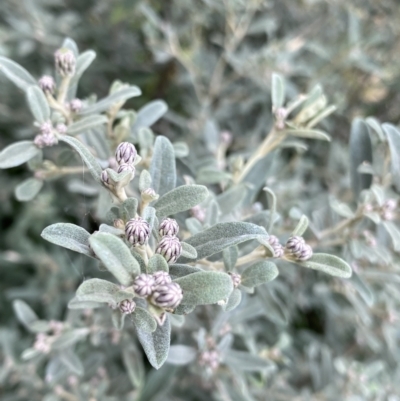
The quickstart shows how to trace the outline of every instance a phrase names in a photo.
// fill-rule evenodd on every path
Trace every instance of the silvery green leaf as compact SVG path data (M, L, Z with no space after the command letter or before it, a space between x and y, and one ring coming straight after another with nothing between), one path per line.
M199 220L193 217L192 217L185 220L185 225L186 223L187 228L192 235L194 235L201 231L202 231L203 227Z
M232 271L236 264L238 257L238 247L235 245L230 247L223 250L223 259L224 265L227 271Z
M358 171L358 167L365 162L372 164L372 146L367 126L363 120L359 118L355 118L352 123L350 135L350 157L351 181L353 192L357 198L362 190L367 189L371 186L372 180L372 176L368 174L360 174Z
M48 104L47 100L42 90L35 84L34 86L30 86L27 90L26 93L27 102L33 116L37 122L42 123L47 122L50 118L50 108Z
M73 373L79 376L83 375L84 371L84 368L81 361L75 353L70 349L66 350L65 350L59 354L60 359L63 364Z
M224 171L222 171L214 167L207 166L200 169L198 173L195 181L201 184L216 184L230 180L232 177L232 175Z
M293 231L291 235L294 236L302 236L307 229L309 224L309 221L307 217L308 216L302 215L297 225Z
M107 168L106 170L110 181L116 188L122 188L128 185L131 180L132 180L132 173L129 171L125 171L118 173L112 169L111 168Z
M168 356L165 362L175 365L179 365L181 366L186 365L194 361L196 357L197 353L196 349L192 347L184 345L171 345Z
M33 322L32 322L30 326L30 331L34 332L35 333L43 333L49 331L51 328L51 326L49 322L45 320L37 320Z
M233 290L233 283L231 278L227 273L219 272L204 271L182 277L175 280L175 282L179 284L183 292L183 298L181 304L196 305L204 305L216 303L221 300L227 299Z
M185 242L181 242L182 247L182 251L181 255L186 258L191 259L196 259L197 255L197 252L195 248Z
M197 267L184 264L174 264L169 266L169 273L173 279L181 277L198 272L199 272L203 270Z
M352 218L354 217L354 213L347 204L340 202L336 199L331 197L329 203L331 208L340 216L348 218Z
M234 310L240 303L242 298L242 292L238 289L236 287L230 295L228 299L226 304L223 307L223 309L227 312Z
M41 189L43 185L43 181L36 178L29 178L20 183L15 189L15 195L17 199L17 200L25 202L28 201L32 200L38 194Z
M181 327L184 325L185 321L185 317L181 315L172 314L170 315L171 325L177 327Z
M130 197L125 200L122 204L120 208L120 213L121 219L125 222L126 222L131 219L136 217L137 209L138 205L138 201L136 198Z
M203 137L204 137L207 148L211 153L215 154L218 148L220 140L220 130L216 121L210 118L207 118L204 125Z
M247 189L244 184L240 184L232 187L226 191L216 197L216 200L219 206L222 215L228 214L237 209L240 208L247 194Z
M96 57L96 53L92 50L88 50L77 56L76 65L75 75L72 77L70 85L68 92L68 99L71 99L77 96L76 95L77 85L80 78Z
M125 368L132 384L136 388L142 387L144 379L145 371L141 352L136 348L136 344L132 341L128 341L123 338L123 343L122 345L124 352L121 353Z
M135 131L142 127L149 127L153 125L157 121L167 112L168 108L167 104L162 100L155 100L148 103L144 106L138 111L136 120L132 128L132 131Z
M111 234L98 232L89 237L89 242L91 247L95 253L105 266L109 272L113 274L122 285L129 286L133 280L140 272L140 266L136 259L132 255L129 249L121 239Z
M118 309L114 309L112 312L112 321L113 325L116 329L120 331L123 329L126 315L123 313Z
M135 310L131 316L134 323L138 331L142 331L147 333L151 333L155 331L157 327L157 324L155 319L146 309L137 306Z
M206 187L201 185L182 185L166 193L157 200L154 204L154 208L156 209L156 213L159 218L172 215L189 209L204 201L208 195L208 191Z
M77 45L75 41L72 39L68 37L64 39L64 40L61 47L64 48L66 48L72 51L75 57L77 58L79 54L79 50Z
M392 180L397 190L400 190L400 167L399 169L400 163L400 131L394 126L386 123L381 126L386 134L389 146L390 151Z
M71 346L78 342L83 340L90 332L90 328L79 328L67 332L62 334L58 337L55 340L52 344L52 349L57 350L63 349Z
M286 140L280 144L279 147L280 148L284 149L288 148L292 148L296 149L297 152L302 153L308 150L308 146L303 142L298 140Z
M313 118L307 123L306 127L308 128L312 128L318 124L321 121L337 110L337 107L334 105L330 105L321 111Z
M240 222L227 222L223 223L220 223L193 236L184 241L193 246L197 251L197 260L205 258L219 252L231 246L250 240L263 238L267 240L268 238L268 234L265 229L252 223ZM179 262L184 264L185 258L180 258Z
M151 176L148 170L143 169L140 175L139 182L139 189L141 192L151 187L152 181Z
M36 356L43 355L42 352L34 348L28 348L23 351L21 355L21 358L23 361L27 361L36 357Z
M282 107L284 103L285 97L285 82L281 75L277 74L278 73L273 73L272 76L272 86L271 90L272 104L273 108L276 109Z
M168 314L164 323L162 326L157 326L156 330L152 333L149 333L137 327L137 333L139 341L143 348L150 363L155 369L159 369L164 363L167 357L169 352L170 342L171 328Z
M67 143L77 151L88 168L91 174L96 181L100 183L101 181L101 176L102 170L100 165L96 159L84 144L75 138L70 136L64 135L59 137L59 140Z
M305 267L324 272L333 276L344 278L349 278L352 274L352 270L350 266L346 262L340 258L336 256L327 254L319 253L321 254L316 253L309 260L302 262L295 262L304 267Z
M20 323L24 325L26 329L31 330L31 326L34 322L39 320L36 314L27 303L22 300L17 299L13 301L13 308L18 320L20 321Z
M378 120L372 117L368 117L365 121L369 126L370 127L375 131L379 138L381 142L384 142L385 140L385 135L380 124Z
M68 126L67 133L67 134L72 135L74 136L90 130L97 126L105 124L108 120L106 116L97 114L93 115L92 115L84 117Z
M249 267L245 269L241 276L241 285L251 288L268 282L274 280L278 276L279 272L275 264L268 261L264 260L255 263Z
M118 236L124 236L125 234L124 230L102 223L104 224L100 224L99 229L100 232L104 232L112 234Z
M164 257L159 254L154 254L149 260L147 268L149 274L154 273L158 271L164 271L169 272L169 266Z
M126 299L130 299L134 296L132 293L122 290L121 290L119 286L106 280L99 279L93 278L84 281L77 289L75 298L70 302L73 305L79 301L80 302L85 301L90 302L103 303L115 305L122 301Z
M152 206L147 206L144 210L142 214L142 218L148 222L150 227L150 230L153 230L153 227L158 227L158 220L156 216L156 212L155 208L151 207Z
M84 296L80 297L76 297L72 298L68 304L68 308L71 309L92 309L104 307L104 303L102 302L91 301L86 299L86 298L90 298L90 296Z
M139 96L141 95L141 91L138 87L134 86L130 86L119 90L113 93L112 94L96 103L85 108L80 112L81 115L85 115L97 113L100 113L107 110L111 107L117 103L124 102L130 98Z
M8 79L14 83L19 89L25 91L32 85L36 85L37 83L30 73L21 66L13 61L5 57L0 56L0 69Z
M245 371L263 371L275 369L275 365L269 360L260 357L256 355L253 355L247 352L241 351L237 351L232 349L228 349L230 350L224 354L224 363L236 370Z
M350 281L356 289L360 295L369 307L371 307L374 303L374 295L369 285L355 272L354 271L350 280Z
M310 129L286 129L285 132L286 134L298 137L305 138L316 139L320 140L331 141L331 139L329 135L323 131Z
M207 226L212 226L218 223L219 219L220 212L218 204L215 199L212 199L209 203L207 207L206 214L206 219L205 223L209 225Z
M173 145L175 156L177 158L183 158L188 156L189 154L189 149L188 145L184 142L174 142Z
M89 240L90 234L83 228L70 223L57 223L47 227L42 231L41 236L46 240L52 243L77 252L93 257L93 255L89 247Z
M187 305L181 304L174 310L174 314L178 315L179 316L183 315L187 315L191 313L195 309L196 305Z
M400 231L394 222L388 221L383 221L383 225L390 236L392 240L393 244L393 248L396 252L400 251Z
M138 143L141 150L146 156L146 152L152 148L154 142L154 138L155 136L153 132L150 128L142 127L138 129L137 134L136 133Z
M0 153L0 168L4 169L13 167L18 166L28 161L42 152L40 149L36 147L32 141L20 141L14 143L3 149Z
M176 184L176 170L174 149L170 141L165 136L158 136L154 144L153 154L150 166L150 172L152 179L152 186L156 193L161 196L175 188Z

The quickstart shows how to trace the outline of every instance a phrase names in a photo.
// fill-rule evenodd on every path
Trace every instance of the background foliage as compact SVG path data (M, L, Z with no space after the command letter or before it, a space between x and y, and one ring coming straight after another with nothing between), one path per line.
M128 1L3 0L0 4L0 54L18 62L38 78L50 70L54 52L66 36L73 38L81 50L94 49L98 57L81 80L78 96L84 98L94 93L103 98L115 79L139 86L144 94L129 101L127 106L137 110L150 100L162 99L169 105L168 113L152 127L154 132L189 144L191 161L195 171L215 163L213 155L218 148L220 131L230 131L234 137L225 162L234 166L254 151L272 127L271 80L273 71L282 74L287 82L286 99L292 99L320 84L330 104L335 104L338 110L320 125L333 137L332 143L306 140L307 150L302 146L281 149L279 158L266 165L264 181L278 195L281 233L293 229L302 212L309 216L316 231L324 218L333 226L339 219L338 207L327 208L332 199L347 203L354 211L357 200L351 189L349 139L353 118L370 116L397 125L399 121L399 9L397 1L266 1L212 0ZM218 381L212 381L199 363L192 365L185 375L167 365L156 373L142 360L140 349L111 330L97 331L94 344L82 343L79 350L85 362L85 374L52 380L44 363L34 364L20 361L21 352L32 345L35 337L17 322L12 306L13 299L24 299L42 319L63 320L68 316L67 304L85 277L103 277L89 259L46 243L39 235L45 227L58 221L77 223L93 233L102 219L94 194L81 189L87 173L46 182L40 194L28 204L16 201L13 189L32 173L24 166L1 171L0 312L0 397L5 400L34 400L85 399L107 400L122 399L205 399L211 395L217 400L279 400L336 399L339 393L347 400L397 400L400 394L396 384L399 378L398 254L380 228L367 226L355 229L348 235L352 242L325 244L325 250L344 256L363 280L344 281L282 263L278 279L249 298L233 315L217 315L215 309L206 307L185 324L184 329L173 331L173 344L197 345L193 337L204 335L193 328L205 327L210 341L221 341L226 331L236 334L230 367L219 370ZM0 116L0 149L12 142L32 137L35 131L23 94L1 75ZM252 368L256 373L238 372L231 366L246 366L241 353L246 350L274 361L274 369ZM374 139L375 183L383 184L379 172L384 164L381 155L386 145ZM248 214L268 205L264 192L260 194ZM87 316L103 328L104 315ZM389 185L386 196L397 199L397 190ZM373 248L365 231L376 237L378 244ZM128 356L137 364L134 369L126 368Z

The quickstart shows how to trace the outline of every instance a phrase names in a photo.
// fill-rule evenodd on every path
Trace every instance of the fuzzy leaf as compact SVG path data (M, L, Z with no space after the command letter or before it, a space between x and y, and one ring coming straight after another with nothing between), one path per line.
M150 231L153 230L153 226L158 226L158 220L156 216L156 212L154 208L150 206L147 206L144 210L142 214L142 218L148 222L150 227Z
M197 255L197 252L195 248L185 242L181 242L182 247L182 251L181 255L186 258L191 259L196 259Z
M99 163L96 159L84 144L75 138L70 136L64 135L59 137L60 141L66 142L68 144L72 147L77 151L88 168L93 177L97 182L101 182L101 176L102 170Z
M41 189L43 185L43 181L36 178L30 178L25 180L21 183L15 188L15 195L17 199L17 200L25 202L31 200L38 194Z
M167 104L161 100L155 100L148 103L140 109L137 114L137 117L133 126L132 129L133 132L137 130L142 127L149 127L153 125L157 121L167 112L168 108Z
M139 182L139 189L141 192L151 187L152 181L149 171L144 169L141 173L140 175Z
M278 276L279 272L275 264L264 260L256 263L245 269L241 277L241 285L250 288L266 283L273 280Z
M118 309L114 309L112 312L112 321L113 325L116 329L120 331L123 329L126 315L123 313Z
M252 223L240 222L227 222L223 223L220 223L189 238L185 242L194 247L197 251L197 260L210 256L223 250L231 246L253 239L257 239L261 238L268 239L268 234L265 229ZM179 258L179 263L186 263L186 258Z
M40 149L36 147L32 141L20 141L14 143L3 149L0 153L0 168L4 169L13 167L18 166L28 161L42 152Z
M391 165L391 169L392 179L395 186L398 191L400 190L400 132L397 128L390 124L383 124L382 127L386 134L389 146L390 151Z
M52 243L77 252L93 257L93 255L90 251L89 245L89 241L90 234L83 228L70 223L57 223L47 227L42 231L41 236L46 240Z
M247 195L247 190L245 184L241 184L234 186L229 189L216 197L216 200L221 211L222 215L225 215L232 212L240 207L245 199Z
M196 349L192 347L184 345L174 345L170 347L168 356L166 362L175 365L186 365L194 361L196 357L197 353Z
M291 235L294 236L302 236L305 231L307 230L309 223L307 216L303 215L302 215L297 225L293 231Z
M89 242L93 250L108 270L110 272L114 275L121 284L127 286L131 284L133 280L140 272L140 265L132 255L129 249L121 239L111 234L98 232L94 234L89 238Z
M159 369L164 363L167 357L169 352L170 342L171 328L168 314L164 323L162 326L157 326L156 330L152 333L149 333L137 327L137 332L138 338L143 348L150 363L155 369Z
M227 312L234 310L240 303L242 298L242 293L239 289L235 288L229 297L226 304L224 305L223 309Z
M31 325L35 322L39 320L37 315L36 314L27 303L21 300L18 299L13 301L13 308L16 315L21 324L22 324L26 327L25 328L31 331Z
M42 123L47 122L50 118L50 108L48 104L47 100L42 90L35 84L34 86L30 86L27 90L26 95L28 105L31 111L33 116L37 122Z
M190 152L189 149L188 145L184 142L174 142L173 145L175 156L177 158L183 158L188 156Z
M0 69L8 79L14 83L19 89L25 91L32 85L38 84L31 74L21 66L13 61L5 57L0 56Z
M125 223L126 222L131 219L136 217L136 215L138 204L138 200L135 198L131 197L131 198L126 199L122 204L120 208L120 215L122 219Z
M55 339L55 340L52 344L52 349L57 350L63 349L71 346L78 342L83 340L90 332L90 328L78 328L80 329L75 329L60 335L60 336Z
M331 141L331 139L329 135L324 132L319 130L309 129L286 129L285 132L286 134L298 137L305 138L316 139L320 140Z
M260 357L256 355L253 355L247 352L242 351L238 351L230 349L224 356L224 362L228 365L232 366L233 370L248 371L262 371L274 369L274 364L270 361Z
M168 272L169 270L169 266L164 257L159 254L154 254L149 260L147 269L149 274L154 273L158 271L164 271Z
M346 262L340 258L336 256L327 254L319 253L321 254L314 254L309 260L302 262L295 262L304 267L310 268L316 270L322 271L333 276L344 278L349 278L352 274L352 270L350 266Z
M169 273L173 279L186 276L187 275L195 273L200 272L203 270L197 267L184 264L174 264L169 266Z
M223 250L223 259L224 265L227 271L232 271L236 264L238 257L238 247L235 245L230 247Z
M285 97L285 83L283 78L278 74L273 72L272 77L272 86L271 90L272 104L273 108L276 109L282 107L284 103Z
M181 278L176 279L175 282L181 286L183 293L183 298L181 303L184 305L203 305L216 303L221 300L228 298L233 289L233 285L231 277L227 274L222 272L208 272L204 271L202 272L194 273Z
M108 120L106 116L97 114L93 115L87 116L73 123L69 126L68 125L67 134L75 136L76 135L83 133L92 129L100 125L106 124Z
M392 240L393 244L393 247L396 252L400 252L400 231L399 229L393 222L389 221L385 221L384 220L383 225L390 236Z
M163 136L158 136L154 144L153 154L150 167L150 172L152 179L153 190L161 196L175 188L176 184L176 173L175 156L173 146L167 138Z
M80 376L84 373L84 368L81 361L75 353L71 350L64 350L64 351L60 353L60 359L63 364L72 372Z
M137 329L140 330L144 331L148 333L151 333L155 331L157 327L157 324L155 318L145 309L141 307L136 307L135 311L133 312L132 317L134 323Z

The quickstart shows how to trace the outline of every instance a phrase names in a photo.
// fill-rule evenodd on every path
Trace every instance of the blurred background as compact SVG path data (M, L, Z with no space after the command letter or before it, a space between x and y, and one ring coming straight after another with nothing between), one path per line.
M151 100L164 99L170 110L153 128L154 132L176 140L187 141L195 157L204 157L210 149L212 132L229 130L233 136L232 152L257 146L272 124L270 86L272 72L278 72L287 80L287 98L307 92L318 84L322 86L329 102L338 106L323 128L333 136L332 144L310 143L308 151L302 156L308 164L308 173L327 187L337 178L338 186L332 189L346 198L347 145L352 118L374 116L382 122L398 124L400 116L400 9L398 0L164 0L0 0L0 55L11 58L26 68L36 79L46 73L52 73L54 52L66 37L71 37L82 51L92 48L97 54L96 60L82 78L78 94L81 99L95 92L99 98L106 95L112 82L117 79L140 87L143 95L128 102L127 106L136 110ZM47 183L39 195L27 204L15 200L14 189L21 180L31 176L26 166L0 171L0 341L7 345L11 335L17 341L16 352L28 346L33 340L18 324L11 309L11 300L22 297L46 318L62 319L67 303L78 283L93 266L83 257L56 250L39 237L43 228L55 222L71 221L93 231L98 222L92 196L65 191L63 179ZM32 137L35 129L22 92L0 75L0 149L17 140ZM295 311L287 330L293 334L305 328L321 337L328 336L321 307ZM8 379L0 385L0 399L29 399L10 395L21 385ZM371 357L384 351L367 347L364 351ZM5 370L7 352L3 348L1 377ZM302 387L308 381L300 376L294 386ZM397 362L391 361L391 369L398 370ZM385 385L392 386L390 379Z

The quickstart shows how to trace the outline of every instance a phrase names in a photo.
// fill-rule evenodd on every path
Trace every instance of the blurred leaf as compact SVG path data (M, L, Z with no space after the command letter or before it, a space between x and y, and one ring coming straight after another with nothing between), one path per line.
M320 140L331 141L331 139L329 135L324 132L319 130L307 129L286 129L285 132L286 134L298 137L304 138L315 139Z
M42 90L35 84L35 86L31 86L27 89L26 96L28 104L34 118L38 122L42 124L50 119L50 108L48 104L47 100Z
M168 356L166 362L175 365L186 365L194 361L196 357L197 352L195 348L189 346L183 345L171 345Z
M144 169L143 169L140 175L139 182L139 189L141 192L149 188L151 188L152 181L151 176L148 170Z
M34 322L39 320L36 314L30 307L27 303L21 300L14 300L13 303L13 308L16 315L21 324L22 324L26 327L25 328L31 331L31 326Z
M84 367L83 367L82 363L76 354L71 350L64 350L64 351L60 353L60 359L63 364L73 373L78 375L79 376L83 375L84 371Z
M3 149L0 153L0 168L5 169L13 167L18 166L28 161L41 153L42 151L34 145L32 141L20 141L14 143Z
M285 98L285 82L281 75L277 74L278 73L273 73L272 76L272 84L271 93L272 101L272 105L275 110L283 106Z
M232 271L236 264L238 257L238 247L235 245L230 247L223 250L223 259L224 265L227 271Z
M188 145L184 142L174 142L173 145L175 156L177 158L183 158L188 156L190 151Z
M382 127L387 137L390 151L391 161L391 171L393 183L398 191L400 191L400 136L400 132L397 128L390 124L383 124Z
M79 134L90 130L91 129L100 125L106 124L108 120L106 116L97 114L95 114L83 118L75 122L68 126L67 133L68 135L72 135L74 136Z
M270 361L255 355L253 355L247 352L229 349L224 355L224 362L229 366L240 371L260 371L273 370L276 366Z
M309 224L309 221L307 217L308 216L302 215L297 225L293 231L291 235L292 236L302 236L307 229Z
M226 304L223 307L223 309L227 312L229 312L233 310L240 304L242 297L242 292L238 289L234 289L228 299Z
M336 256L327 254L319 253L321 254L314 254L309 260L302 262L296 261L296 263L304 267L310 268L312 269L321 271L336 277L347 278L351 277L352 273L351 267L343 260Z
M114 309L112 312L112 323L116 330L120 331L123 329L126 315L123 313L118 309Z
M392 240L393 244L393 247L396 252L400 252L400 231L397 226L393 222L389 221L383 221L383 225L390 236Z
M52 344L52 349L57 350L63 349L71 346L78 342L83 340L90 333L90 329L88 328L77 328L79 329L74 329L58 336Z
M4 74L10 80L20 89L26 91L31 85L35 85L37 84L36 80L32 76L32 75L21 66L13 61L5 57L0 56L0 69Z
M168 107L166 103L162 100L155 100L148 103L140 109L137 113L137 117L131 131L135 131L142 127L150 127L164 115L168 111Z
M20 183L15 189L15 195L17 199L17 200L25 202L34 199L41 189L43 185L43 181L36 178L29 178Z
M196 259L197 255L197 252L195 248L185 242L181 242L182 250L182 251L181 255L186 258L191 259Z

